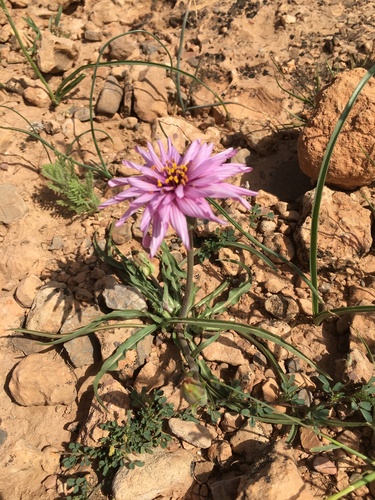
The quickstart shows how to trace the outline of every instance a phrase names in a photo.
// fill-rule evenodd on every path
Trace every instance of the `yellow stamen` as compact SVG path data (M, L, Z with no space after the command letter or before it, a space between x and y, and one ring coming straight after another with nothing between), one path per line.
M174 162L167 162L163 170L166 176L164 182L159 180L157 181L157 185L160 189L163 185L167 185L171 187L176 187L181 184L185 186L188 180L186 173L188 169L186 165L178 165Z

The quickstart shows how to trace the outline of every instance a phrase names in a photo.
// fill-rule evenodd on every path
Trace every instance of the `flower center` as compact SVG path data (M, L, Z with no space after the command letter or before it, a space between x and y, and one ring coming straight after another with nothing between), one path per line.
M163 169L163 173L165 174L165 178L164 182L158 180L157 184L159 188L160 187L167 186L172 187L176 187L181 184L186 185L188 178L186 174L188 169L186 165L178 165L174 162L170 162L168 161Z

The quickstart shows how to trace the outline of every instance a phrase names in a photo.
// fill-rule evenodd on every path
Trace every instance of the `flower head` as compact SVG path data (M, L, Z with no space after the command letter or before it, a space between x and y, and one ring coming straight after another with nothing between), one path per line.
M143 234L143 246L150 249L150 256L154 256L158 248L161 244L170 225L174 228L188 250L189 240L187 217L211 220L223 224L227 222L215 216L205 198L209 197L218 198L230 198L240 201L247 209L251 208L244 196L256 196L256 192L224 182L227 178L237 174L251 171L251 168L239 163L224 163L237 152L231 148L212 156L213 144L202 144L197 140L192 142L184 155L180 155L169 138L167 152L159 140L160 157L149 143L147 151L139 147L134 148L143 157L145 164L141 165L128 161L122 162L127 166L137 170L141 175L124 178L116 178L109 181L110 186L130 185L129 188L100 205L100 209L132 198L128 209L115 225L120 225L130 216L141 208L145 207L140 227ZM152 235L150 236L149 229L152 224Z

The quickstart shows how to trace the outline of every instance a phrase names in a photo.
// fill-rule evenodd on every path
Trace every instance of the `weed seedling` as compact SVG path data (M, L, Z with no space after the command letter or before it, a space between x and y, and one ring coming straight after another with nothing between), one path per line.
M91 466L98 475L101 487L105 490L109 487L114 476L120 467L124 466L130 469L144 465L142 461L128 455L133 454L151 453L157 447L165 448L172 438L162 430L165 420L174 415L173 405L168 403L161 390L155 390L148 394L144 387L140 393L133 390L130 396L132 410L128 411L127 422L121 423L115 420L104 423L99 426L109 433L100 440L99 446L84 446L78 443L70 443L68 452L62 462L64 467L68 469ZM67 498L73 500L82 500L86 498L90 488L85 476L75 476L67 478L67 485L73 488L72 494Z
M258 222L262 219L273 220L274 218L274 213L271 211L267 212L262 208L260 204L256 203L252 206L252 207L249 214L250 225L252 228L256 228Z
M83 183L76 173L73 161L62 156L58 156L54 163L44 165L42 168L42 174L49 180L48 187L62 198L56 202L60 205L64 206L77 214L91 213L96 211L100 202L94 191L93 184L93 175L91 171L86 171Z
M217 253L220 249L229 245L237 240L234 229L229 227L224 229L216 228L215 233L211 238L205 238L203 243L197 253L197 257L200 263L204 262L204 260L210 258Z

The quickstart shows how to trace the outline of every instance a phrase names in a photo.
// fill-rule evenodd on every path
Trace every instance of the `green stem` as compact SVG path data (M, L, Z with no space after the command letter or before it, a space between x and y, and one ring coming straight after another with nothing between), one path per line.
M20 36L16 26L7 8L4 0L0 0L0 6L4 13L13 31L19 45L24 55L29 63L33 69L35 73L45 87L51 101L55 105L59 104L52 90L28 52Z
M193 225L190 225L189 232L189 240L190 248L187 252L187 276L185 289L185 293L183 303L179 314L179 318L187 317L188 312L191 299L191 296L194 284L193 282L194 260L193 235L192 229Z
M185 293L181 309L179 314L179 318L183 318L187 317L191 301L191 297L194 286L193 280L194 262L193 233L193 221L188 218L189 244L190 249L187 252L187 276L185 289ZM185 324L182 323L176 326L176 332L179 343L184 356L188 364L191 375L195 380L199 380L198 373L198 367L196 362L191 355L191 352L187 341L184 335L185 328Z

